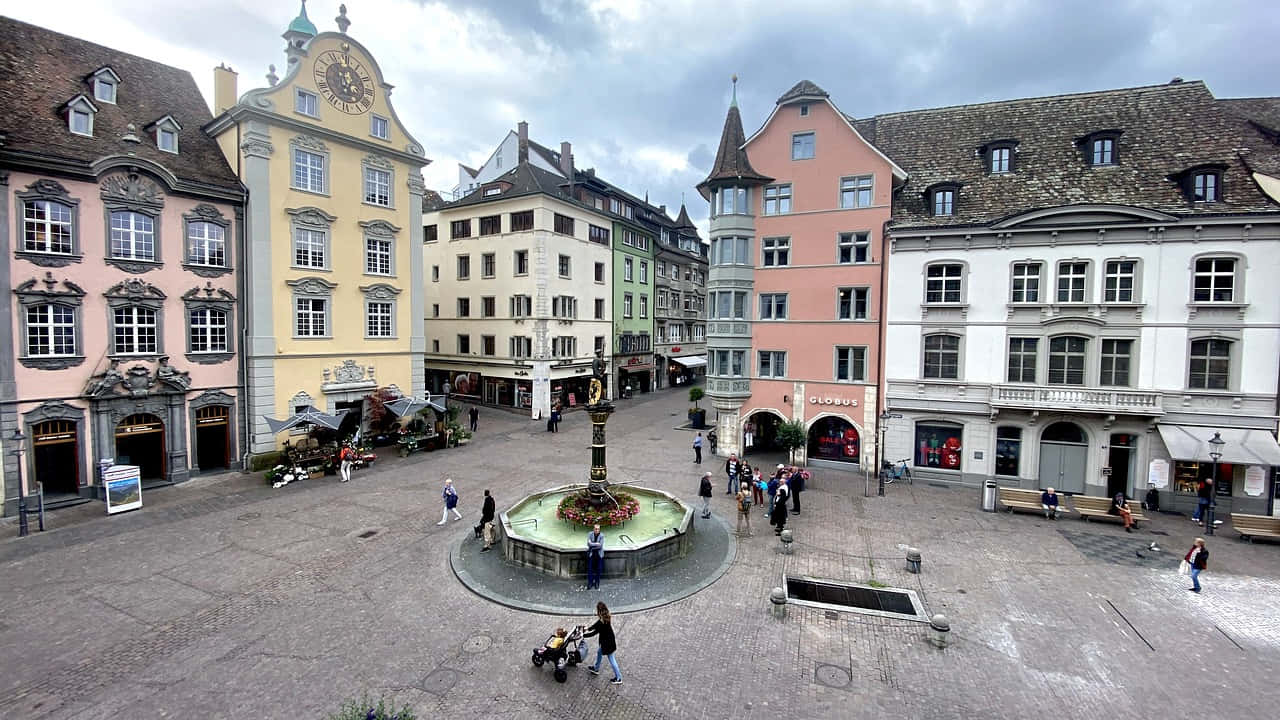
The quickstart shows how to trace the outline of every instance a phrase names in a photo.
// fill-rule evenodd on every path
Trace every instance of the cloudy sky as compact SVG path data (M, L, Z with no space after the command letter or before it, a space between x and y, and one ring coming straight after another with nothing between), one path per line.
M856 116L944 105L1162 83L1175 76L1204 80L1219 97L1280 94L1280 4L1273 0L1218 0L1212 3L1159 0L695 0L346 0L352 35L372 51L394 90L396 109L434 162L424 171L429 187L448 191L457 181L457 163L478 164L520 119L530 122L532 138L552 147L571 140L578 167L593 167L609 181L675 210L684 196L705 234L707 209L693 188L708 172L729 100L731 74L739 75L739 101L748 135L764 121L778 96L801 78L825 87L841 110ZM188 0L178 4L146 0L47 0L39 2L0 1L1 13L190 70L210 99L213 67L224 61L240 72L240 91L262 84L269 63L284 67L282 31L298 12L298 0ZM311 0L307 13L321 31L336 29L337 0Z

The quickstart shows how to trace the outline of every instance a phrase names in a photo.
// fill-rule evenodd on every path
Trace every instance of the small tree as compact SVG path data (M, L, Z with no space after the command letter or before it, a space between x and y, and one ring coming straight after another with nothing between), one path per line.
M794 451L806 443L806 433L803 422L798 421L790 421L779 424L775 439L779 445L788 451L790 461L794 463Z
M705 394L702 388L694 386L689 389L689 400L694 403L696 410L698 407L698 401L704 398Z
M391 411L386 408L386 404L400 397L385 386L366 396L368 403L368 417L370 428L376 432L387 432L395 423L397 418Z

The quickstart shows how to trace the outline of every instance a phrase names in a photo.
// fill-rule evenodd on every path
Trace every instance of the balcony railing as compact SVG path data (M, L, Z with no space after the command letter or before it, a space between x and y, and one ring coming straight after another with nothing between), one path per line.
M1105 412L1147 415L1163 415L1160 393L1139 391L1053 386L1009 385L998 385L993 388L990 404L994 407L1004 407L1030 409L1053 409L1071 411Z

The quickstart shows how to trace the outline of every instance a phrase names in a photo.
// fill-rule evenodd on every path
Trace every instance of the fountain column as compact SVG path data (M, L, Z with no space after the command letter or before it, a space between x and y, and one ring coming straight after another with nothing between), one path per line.
M605 425L610 414L615 410L610 403L600 403L586 407L592 424L591 465L588 487L588 494L593 505L599 507L608 502L607 490L608 486L606 456L606 436Z

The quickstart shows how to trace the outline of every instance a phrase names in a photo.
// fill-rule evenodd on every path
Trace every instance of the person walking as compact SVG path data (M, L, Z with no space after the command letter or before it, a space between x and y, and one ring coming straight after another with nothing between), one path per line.
M699 431L693 442L693 448L695 457L694 464L701 464L702 460L702 452L703 440L702 433Z
M738 478L741 467L738 459L736 453L732 453L726 462L725 469L728 479L727 490L726 494L732 495L738 491Z
M753 475L750 479L753 496L753 503L758 506L764 506L764 493L766 488L766 484L762 476L762 471L758 468L756 468Z
M562 418L560 406L558 403L552 410L551 419L551 428L553 433L558 433L558 428Z
M604 602L597 602L596 609L597 619L584 634L584 638L599 635L597 654L594 665L587 669L594 675L598 675L602 658L607 658L614 674L611 684L618 685L622 684L622 677L615 656L617 647L615 634L611 625L611 615Z
M469 425L470 431L474 432L477 430L478 418L479 413L477 407L472 406L469 411Z
M746 524L746 532L745 536L750 537L752 534L750 525L751 493L748 482L742 482L739 491L735 497L738 510L737 534L743 536L743 525Z
M775 497L774 506L770 518L771 524L775 526L775 534L780 535L785 526L788 514L787 503L790 492L788 486L788 478L784 475L779 481Z
M797 468L792 474L788 486L789 492L792 498L793 505L792 514L800 514L801 510L800 503L800 493L804 491L805 487L805 475L807 471Z
M587 539L588 555L588 566L587 589L598 589L603 566L604 538L599 524L595 524Z
M1202 538L1196 538L1192 547L1184 557L1184 560L1190 565L1190 575L1193 585L1189 590L1197 593L1201 593L1201 585L1198 579L1200 574L1207 566L1208 551L1205 546L1205 540Z
M479 523L474 529L476 539L481 538L486 524L492 522L494 518L496 509L494 498L490 495L490 490L486 489L484 492L484 498L482 508L482 515ZM486 543L486 550L488 545Z
M441 525L446 524L450 512L454 513L455 519L461 519L462 516L457 509L457 505L459 497L451 478L446 478L442 494L443 509L442 516L442 520L436 524Z
M348 482L351 476L351 472L355 458L355 453L352 447L348 444L344 444L340 452L340 468L341 482Z
M1214 490L1212 478L1207 478L1199 484L1197 491L1197 506L1192 516L1193 521L1199 523L1205 515L1204 511L1212 501Z
M716 430L713 428L707 432L707 440L709 444L709 452L714 455L716 452L718 437Z
M708 471L704 473L700 481L698 494L701 499L702 505L702 511L701 518L708 519L711 517L710 502L713 492L712 487L712 473Z

